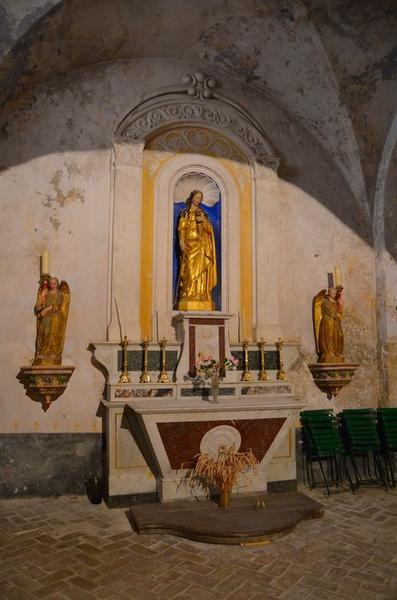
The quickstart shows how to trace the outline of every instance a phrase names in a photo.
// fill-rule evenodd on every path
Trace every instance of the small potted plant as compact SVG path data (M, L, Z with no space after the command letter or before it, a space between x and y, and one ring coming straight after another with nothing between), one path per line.
M185 478L187 483L192 487L200 486L206 490L209 496L211 492L211 488L216 487L219 493L219 508L228 508L230 505L230 497L233 487L236 482L238 475L254 468L258 463L256 458L251 449L244 452L236 452L234 445L227 447L221 445L218 450L218 454L216 458L206 453L201 453L195 456L196 462L196 466L188 471Z

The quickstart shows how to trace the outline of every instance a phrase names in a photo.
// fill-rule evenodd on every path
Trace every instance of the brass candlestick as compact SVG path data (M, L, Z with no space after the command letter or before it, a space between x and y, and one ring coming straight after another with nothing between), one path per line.
M128 350L127 350L129 342L126 335L125 337L124 335L124 340L122 340L120 344L122 348L122 363L123 369L121 374L120 375L119 379L119 383L131 383L131 381L128 370Z
M244 353L244 369L242 374L241 381L251 381L252 379L252 375L249 370L249 363L248 348L249 340L245 339L242 345Z
M278 351L278 357L279 367L277 373L277 380L279 380L283 381L287 380L287 376L284 370L283 359L282 350L284 342L280 337L278 341L278 342L275 343L277 351Z
M143 356L143 371L140 377L140 383L150 383L151 381L150 376L148 370L148 348L149 342L148 337L145 337L145 338L142 343L144 353Z
M261 341L257 343L260 353L261 365L260 370L258 376L258 380L261 381L267 381L268 379L268 375L265 369L265 358L264 347L266 342L264 340L262 336Z
M161 371L158 378L158 382L161 383L169 383L170 381L166 368L166 349L167 341L165 337L163 337L159 343L161 350Z

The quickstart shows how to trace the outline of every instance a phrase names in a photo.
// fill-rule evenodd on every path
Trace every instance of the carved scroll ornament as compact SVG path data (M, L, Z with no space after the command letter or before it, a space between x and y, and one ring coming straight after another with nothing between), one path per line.
M158 99L149 101L139 108L132 111L121 124L117 132L118 141L133 141L146 140L155 131L162 127L180 122L205 125L230 133L249 149L255 161L277 171L279 160L274 154L271 148L259 130L244 114L234 107L219 100L187 100L182 96L176 94L166 100Z

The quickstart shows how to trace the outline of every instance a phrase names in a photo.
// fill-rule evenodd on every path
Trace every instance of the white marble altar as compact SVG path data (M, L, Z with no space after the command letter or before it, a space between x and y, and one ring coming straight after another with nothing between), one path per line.
M289 489L293 488L296 480L295 431L299 410L305 405L294 394L292 383L285 381L277 381L275 365L268 371L269 381L257 382L257 370L252 370L253 382L240 382L241 370L228 372L230 379L225 378L220 384L218 403L213 403L208 384L203 382L198 383L187 376L189 361L185 361L185 371L180 371L180 378L175 378L182 361L173 371L168 371L172 383L166 384L157 383L158 370L149 370L152 383L139 383L142 348L140 344L130 344L129 350L133 355L130 375L133 383L119 383L121 368L121 346L116 343L96 342L95 357L109 373L106 391L102 404L106 412L108 491L110 499L116 501L118 497L146 497L151 494L164 501L193 496L191 490L182 484L184 474L183 463L189 463L200 450L201 441L210 430L221 427L236 429L240 434L243 448L251 448L258 454L259 465L256 471L239 479L235 492L263 491L277 484ZM297 345L287 346L285 365L286 370L295 360ZM150 366L159 362L158 344L151 343L148 350L157 358L149 360ZM168 351L183 355L181 343L169 346ZM250 361L258 354L257 346L250 344ZM233 344L229 351L234 355L240 347Z
M200 445L205 435L214 428L218 429L219 445L223 442L219 430L225 427L225 442L228 438L228 429L233 428L242 437L242 444L245 449L251 448L259 462L257 469L240 477L234 491L240 493L256 492L263 493L267 491L268 468L284 440L289 436L300 410L304 405L284 389L291 386L273 385L273 389L263 389L266 384L259 384L242 396L247 386L237 389L235 397L221 397L218 404L212 404L210 400L189 397L171 398L135 399L128 402L127 416L133 413L138 416L138 421L144 433L146 442L159 469L156 474L157 492L161 501L169 501L202 494L202 490L193 490L182 483L187 466L192 466L193 457L200 452ZM291 449L290 461L279 474L283 481L296 478L294 454ZM260 393L250 395L250 391L260 392Z

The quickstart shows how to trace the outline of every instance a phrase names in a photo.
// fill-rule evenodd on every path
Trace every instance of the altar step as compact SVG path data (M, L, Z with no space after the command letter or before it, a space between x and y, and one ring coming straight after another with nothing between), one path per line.
M286 533L304 519L323 517L323 505L298 491L266 495L255 494L247 496L237 495L232 497L231 506L227 509L220 509L214 501L204 498L196 501L186 500L157 504L144 504L131 506L127 514L134 530L141 534L170 534L201 542L220 544L241 544L266 542Z

